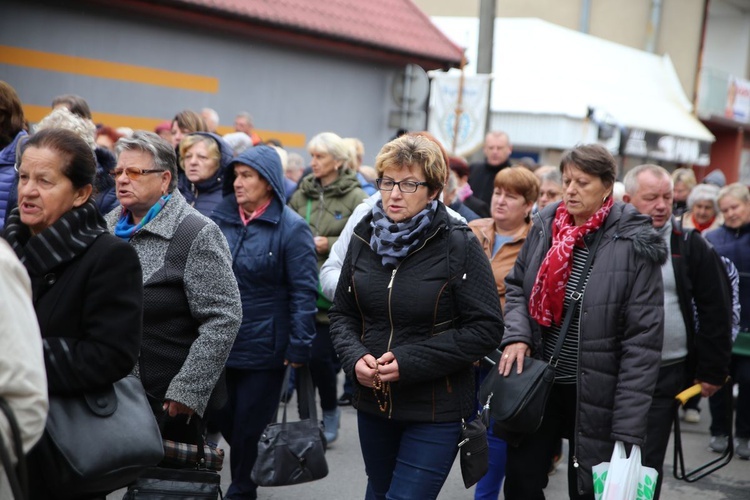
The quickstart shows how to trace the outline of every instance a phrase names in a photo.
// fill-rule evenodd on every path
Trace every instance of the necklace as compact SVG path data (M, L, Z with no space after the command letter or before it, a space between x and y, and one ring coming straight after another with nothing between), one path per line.
M378 371L376 371L372 382L373 392L381 412L385 413L388 408L388 398L390 390L390 383L386 382L384 383L381 379ZM382 400L380 399L382 394Z

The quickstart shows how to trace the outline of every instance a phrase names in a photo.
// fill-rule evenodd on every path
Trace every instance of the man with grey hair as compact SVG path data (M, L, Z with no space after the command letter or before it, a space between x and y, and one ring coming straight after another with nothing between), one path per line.
M263 142L262 140L254 130L253 118L248 112L244 111L238 113L235 119L234 124L235 131L239 132L243 132L249 136L253 143L253 147Z
M220 119L218 113L214 109L210 108L203 108L201 111L201 115L204 119L206 123L209 132L216 133L219 123Z
M512 151L512 146L508 134L501 131L491 131L486 134L483 150L485 157L484 162L474 163L470 165L470 173L468 182L475 196L490 205L494 187L494 181L495 177L499 171L510 166L509 158Z
M671 256L661 268L664 287L664 338L659 375L648 416L647 436L643 449L643 464L656 469L659 475L654 498L659 498L662 481L662 469L676 408L675 395L693 384L700 384L702 397L710 397L724 384L728 374L731 353L732 301L729 281L719 256L697 231L682 229L672 216L673 200L673 184L669 173L660 166L647 164L635 167L627 173L624 179L625 190L624 201L633 204L639 212L651 216L653 225L669 247Z

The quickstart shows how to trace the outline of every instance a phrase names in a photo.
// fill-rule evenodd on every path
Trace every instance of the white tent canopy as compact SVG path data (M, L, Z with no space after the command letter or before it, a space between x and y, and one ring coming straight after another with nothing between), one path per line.
M607 121L620 126L713 143L715 136L691 113L692 107L681 86L669 56L660 56L621 45L533 18L496 18L495 25L493 59L494 76L490 107L492 113L500 113L562 116L575 119L585 119L591 107ZM467 74L475 73L478 31L478 19L462 17L432 17L433 22L458 44L467 48Z

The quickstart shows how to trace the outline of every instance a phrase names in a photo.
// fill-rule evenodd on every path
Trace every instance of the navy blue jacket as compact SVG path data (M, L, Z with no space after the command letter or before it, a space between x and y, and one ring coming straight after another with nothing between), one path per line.
M190 135L200 135L209 137L217 142L221 156L219 168L212 177L202 182L195 184L191 183L185 174L183 168L178 168L178 188L188 203L205 216L209 217L215 208L222 201L222 189L225 177L230 163L233 159L233 150L221 137L216 134L207 132L197 132Z
M750 331L750 250L750 223L735 229L729 228L724 225L705 234L705 238L713 245L718 254L727 258L733 262L740 276L739 293L741 307L740 320L740 331Z
M16 136L13 141L0 151L0 232L2 231L7 215L10 211L17 204L16 181L15 163L17 146L20 139L28 134L24 131L20 131Z
M278 154L271 147L259 146L244 152L229 165L225 184L227 191L234 180L234 164L248 165L255 170L272 185L273 199L264 213L244 226L234 194L227 195L213 212L212 219L216 222L227 239L233 260L233 269L239 286L243 310L242 323L227 363L228 367L243 369L267 369L282 368L285 359L297 363L308 363L315 331L315 322L318 274L316 254L312 234L305 220L285 205L285 197L282 168Z

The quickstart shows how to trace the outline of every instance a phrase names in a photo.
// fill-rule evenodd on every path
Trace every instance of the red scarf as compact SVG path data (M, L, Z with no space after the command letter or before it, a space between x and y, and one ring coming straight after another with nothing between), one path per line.
M552 244L539 269L531 294L529 302L529 313L541 326L551 326L552 322L559 325L562 318L565 291L572 269L572 258L574 245L582 246L583 237L599 229L608 215L613 204L613 199L611 195L603 204L601 208L594 214L581 226L574 226L573 217L568 212L563 202L558 206L552 226Z
M716 217L715 216L706 223L704 224L700 224L695 218L694 214L691 213L691 219L693 223L695 229L702 233L712 225Z

